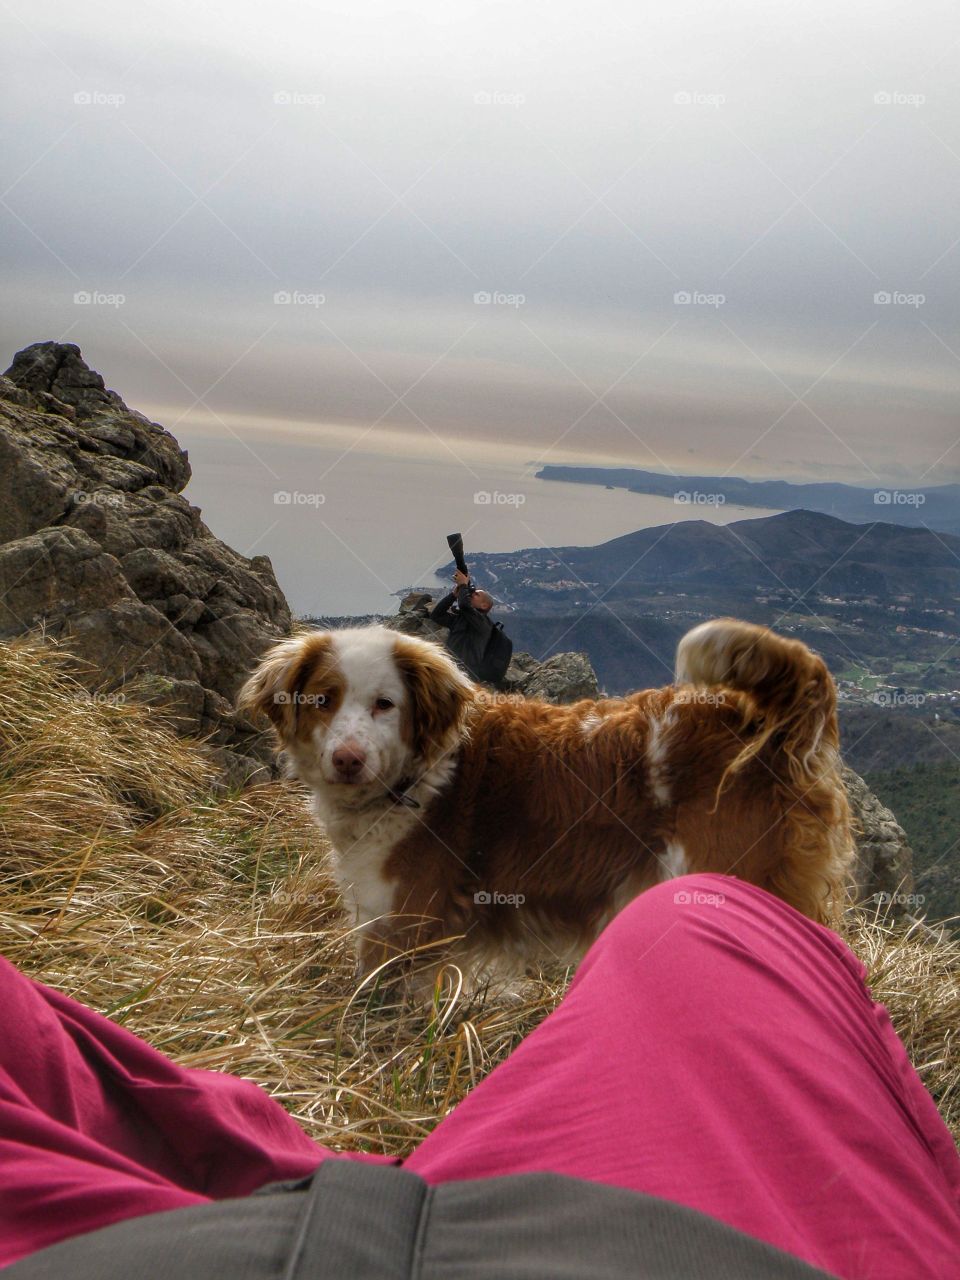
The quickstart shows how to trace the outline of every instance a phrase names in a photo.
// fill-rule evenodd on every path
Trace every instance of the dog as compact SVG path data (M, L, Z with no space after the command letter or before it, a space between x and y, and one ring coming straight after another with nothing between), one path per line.
M332 842L334 868L358 941L359 972L366 977L400 957L431 950L475 976L517 972L537 963L575 964L617 911L654 883L692 871L730 873L772 892L815 921L830 922L838 912L853 851L846 793L840 778L835 685L823 661L801 643L732 618L695 626L679 643L674 685L562 706L495 694L475 686L437 644L378 626L301 633L272 647L240 692L239 708L268 716L293 773L310 791L313 814Z

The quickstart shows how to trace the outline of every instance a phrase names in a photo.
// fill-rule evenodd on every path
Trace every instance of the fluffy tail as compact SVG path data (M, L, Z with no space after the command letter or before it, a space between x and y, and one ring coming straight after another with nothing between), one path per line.
M763 763L779 781L782 796L778 827L783 840L781 861L771 873L769 887L813 918L835 922L848 889L847 878L854 853L847 796L840 774L839 743L835 685L823 661L800 642L784 638L765 628L732 619L719 619L699 625L682 638L677 651L677 680L701 685L722 686L745 694L743 745L721 775L716 802L737 773L762 753Z
M760 726L729 765L724 778L738 771L774 740L793 782L799 786L807 785L828 765L835 766L838 743L835 685L823 661L799 641L787 639L763 627L732 619L718 619L701 624L685 635L677 648L677 681L709 686L724 686L750 695Z

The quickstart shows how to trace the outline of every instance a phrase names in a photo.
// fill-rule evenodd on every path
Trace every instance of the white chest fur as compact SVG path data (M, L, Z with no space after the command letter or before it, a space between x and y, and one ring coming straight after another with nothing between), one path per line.
M356 814L328 813L317 796L314 802L314 813L319 823L325 828L333 847L333 867L347 912L353 917L353 924L361 928L390 913L395 886L385 875L386 864L392 851L417 825L420 820L416 811L397 805L375 812L363 812Z

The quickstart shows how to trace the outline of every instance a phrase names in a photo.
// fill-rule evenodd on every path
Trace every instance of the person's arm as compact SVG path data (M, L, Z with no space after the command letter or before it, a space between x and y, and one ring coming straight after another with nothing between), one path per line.
M453 622L453 618L451 612L452 607L456 601L456 592L451 592L437 603L434 607L430 615L431 620L439 625L449 628Z
M468 583L457 587L457 602L460 614L472 631L485 634L488 629L488 621L485 612L476 608L473 604Z

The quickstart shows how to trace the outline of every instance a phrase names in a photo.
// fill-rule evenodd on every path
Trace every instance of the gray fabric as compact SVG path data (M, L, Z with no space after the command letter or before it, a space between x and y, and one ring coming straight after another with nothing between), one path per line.
M308 1185L294 1184L294 1189L266 1188L251 1197L133 1219L51 1247L7 1268L4 1280L318 1280L633 1280L822 1280L827 1274L701 1214L663 1200L558 1175L534 1174L429 1186L416 1175L396 1168L327 1160Z

